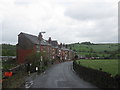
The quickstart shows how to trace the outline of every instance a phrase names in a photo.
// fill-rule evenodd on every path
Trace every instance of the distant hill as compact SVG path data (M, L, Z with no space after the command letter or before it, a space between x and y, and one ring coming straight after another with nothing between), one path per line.
M74 51L75 51L80 55L88 57L97 57L112 58L120 58L120 53L119 55L120 49L118 49L118 45L117 43L101 44L96 44L89 42L81 42L83 43L78 43L68 44L67 43L66 48L68 48ZM0 48L2 45L2 56L16 56L16 45L7 44L3 44L1 45L0 43Z
M120 54L118 54L118 44L117 43L105 44L96 44L88 42L81 42L83 43L79 43L69 44L68 47L71 48L74 52L75 50L78 54L88 57L98 57L111 58L115 58L120 57Z
M16 45L6 44L0 44L0 47L2 47L2 56L16 56Z

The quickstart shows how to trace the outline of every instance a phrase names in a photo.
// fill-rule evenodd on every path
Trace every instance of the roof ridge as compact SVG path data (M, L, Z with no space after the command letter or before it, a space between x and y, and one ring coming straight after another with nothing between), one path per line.
M23 33L21 34L25 34L31 36L37 37L37 36L30 34L21 32Z

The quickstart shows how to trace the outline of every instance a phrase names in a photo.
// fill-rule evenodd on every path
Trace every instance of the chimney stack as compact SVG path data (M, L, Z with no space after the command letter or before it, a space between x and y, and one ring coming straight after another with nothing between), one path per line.
M60 42L60 48L64 47L63 46L62 42L61 44Z
M41 31L38 36L38 40L41 40L39 41L43 40L43 37Z
M50 36L48 40L49 44L51 44L51 40L52 42L51 38Z

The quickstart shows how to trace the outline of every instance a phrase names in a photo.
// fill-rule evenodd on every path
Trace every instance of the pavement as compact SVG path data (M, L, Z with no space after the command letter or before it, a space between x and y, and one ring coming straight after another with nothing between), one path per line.
M25 88L97 88L97 87L88 82L85 81L78 76L74 71L72 65L73 67L72 62L72 61L68 62L64 62L59 64L56 64L52 66L47 70L43 73L39 75L36 73L33 74L27 78L26 79L27 83L26 81Z

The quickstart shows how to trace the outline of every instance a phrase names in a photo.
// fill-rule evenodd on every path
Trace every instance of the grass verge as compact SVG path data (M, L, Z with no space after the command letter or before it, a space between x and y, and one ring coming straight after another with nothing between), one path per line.
M112 74L112 76L114 76L118 74L120 75L118 72L118 60L117 59L113 60L109 60L111 59L107 60L78 60L77 63L83 66L85 66L89 68L100 70L100 69L105 72Z
M24 78L27 74L27 73L23 71L19 71L11 77L9 77L9 78L4 80L2 84L2 88L18 88L24 83L25 79Z

